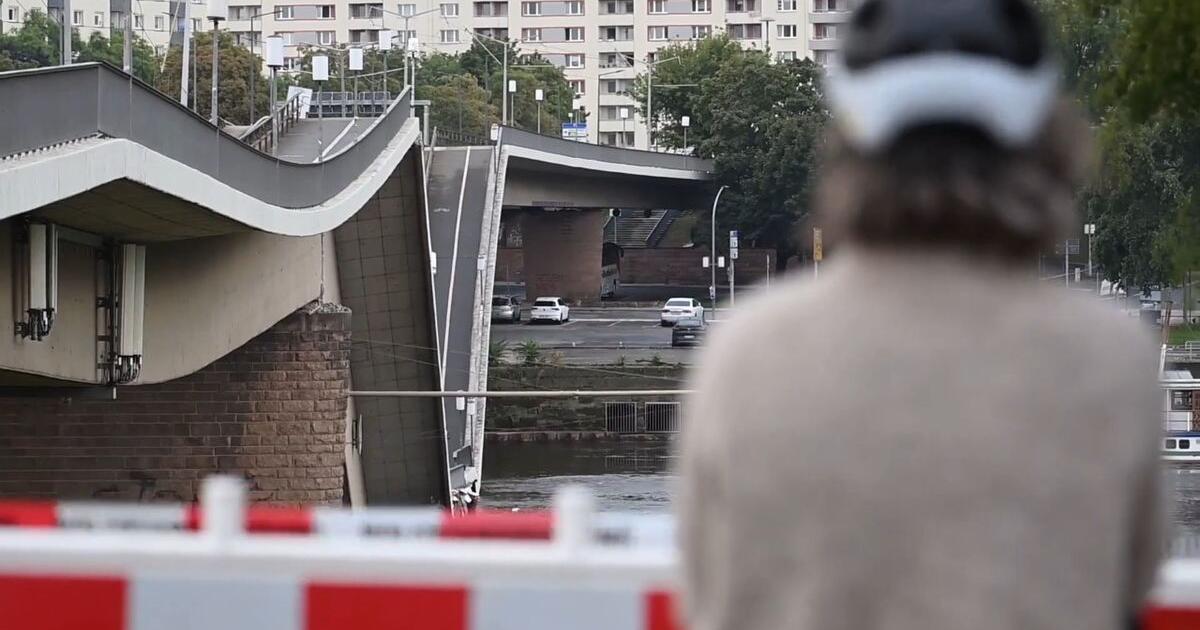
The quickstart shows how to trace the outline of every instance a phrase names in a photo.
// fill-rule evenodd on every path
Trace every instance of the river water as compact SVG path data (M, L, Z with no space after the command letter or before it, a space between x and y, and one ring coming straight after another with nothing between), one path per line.
M672 489L674 454L672 441L632 441L511 443L488 444L485 454L484 492L482 506L495 509L528 509L549 507L555 489L566 484L581 484L591 489L601 509L609 511L658 512L669 510ZM1171 555L1200 556L1200 466L1164 465L1164 480L1169 490L1169 509L1172 528Z

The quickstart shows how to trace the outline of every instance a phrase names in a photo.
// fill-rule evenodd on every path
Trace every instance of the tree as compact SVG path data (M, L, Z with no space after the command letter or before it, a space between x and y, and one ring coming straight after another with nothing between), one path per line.
M233 124L245 125L251 124L249 100L251 74L258 73L255 97L255 114L266 113L269 108L269 83L261 78L262 61L259 56L251 53L248 48L238 45L230 33L222 32L219 41L219 78L218 105L220 118ZM192 43L196 59L189 69L195 79L196 89L192 92L189 107L205 118L209 118L211 110L212 34L196 32ZM172 46L168 53L164 63L159 89L168 95L178 99L180 88L182 47Z
M657 142L666 147L683 148L682 115L691 117L687 140L698 155L713 158L717 184L731 186L722 199L722 212L718 213L719 230L739 229L745 242L776 248L782 261L798 250L794 227L809 216L811 184L816 168L818 143L828 117L821 101L820 80L822 69L811 61L774 63L761 51L743 49L723 34L694 43L668 46L659 53L660 62L653 67L653 84L696 86L692 88L655 89L653 103L655 117L665 122ZM633 91L643 116L647 76L640 76ZM708 239L708 225L704 221L696 237Z
M488 102L488 95L471 74L460 74L439 79L437 85L427 86L426 95L435 105L431 110L431 124L434 128L455 131L483 138L487 138L491 124L498 119L497 109Z
M0 71L42 67L58 65L61 54L61 33L59 25L40 10L32 9L26 15L25 23L14 32L0 35ZM123 35L119 33L110 38L94 32L86 42L80 39L77 32L72 32L72 48L75 53L74 62L104 61L118 68L123 67ZM153 48L143 39L135 35L133 42L133 70L136 77L152 85L156 85L159 62Z

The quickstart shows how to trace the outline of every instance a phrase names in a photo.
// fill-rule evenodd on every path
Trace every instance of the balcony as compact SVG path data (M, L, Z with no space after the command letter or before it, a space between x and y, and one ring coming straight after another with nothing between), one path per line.
M841 24L849 21L852 12L848 10L824 11L820 11L814 10L808 14L809 22L813 24Z

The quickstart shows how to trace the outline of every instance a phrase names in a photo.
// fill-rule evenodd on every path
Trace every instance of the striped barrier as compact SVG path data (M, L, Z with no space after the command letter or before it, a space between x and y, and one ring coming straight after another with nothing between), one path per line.
M384 630L681 630L672 595L678 578L670 518L593 513L589 498L573 490L560 495L554 513L486 513L450 518L435 510L358 510L247 508L241 483L220 478L206 482L202 507L60 503L0 503L0 628L119 630ZM1200 560L1177 560L1165 564L1152 603L1143 616L1143 630L1200 630Z

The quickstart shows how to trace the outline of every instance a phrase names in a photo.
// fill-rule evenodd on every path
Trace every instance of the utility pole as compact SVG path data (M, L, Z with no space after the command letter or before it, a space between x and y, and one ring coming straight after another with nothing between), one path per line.
M220 124L218 105L219 63L219 22L227 18L227 0L208 0L208 18L213 22L212 33L212 75L211 98L211 123L219 129Z
M63 0L62 4L61 35L61 57L60 61L62 65L71 65L73 56L72 53L72 13L70 0Z
M133 35L133 27L132 0L125 0L124 8L123 41L123 69L126 74L133 75L133 49L132 45Z
M189 83L190 66L192 50L192 34L190 14L190 2L183 2L183 14L184 22L181 58L180 97L179 101L182 106L188 107L189 97Z
M508 96L505 90L507 90L509 85L508 76L508 44L505 42L503 54L502 86L502 121L509 120L508 100ZM512 124L510 122L504 124Z
M710 252L710 298L714 311L714 316L716 313L716 285L715 281L717 260L715 220L717 206L722 193L729 187L727 186L721 186L715 196L712 207L710 237L711 235Z

